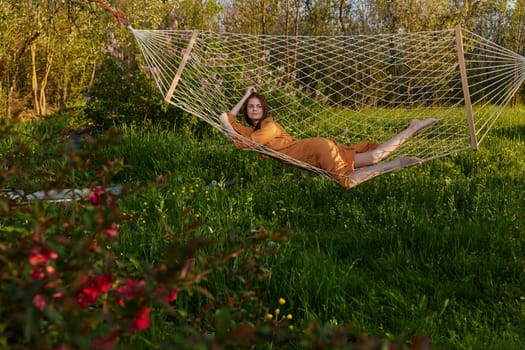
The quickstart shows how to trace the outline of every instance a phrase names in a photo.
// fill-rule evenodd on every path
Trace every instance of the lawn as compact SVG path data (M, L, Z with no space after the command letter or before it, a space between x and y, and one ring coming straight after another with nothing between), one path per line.
M264 312L252 306L246 307L244 319L254 323L269 316L290 315L290 325L299 330L307 321L335 327L351 323L360 331L394 341L400 337L427 336L435 347L447 349L521 349L525 346L525 128L525 108L507 108L478 151L469 151L430 161L419 166L380 176L347 191L328 179L296 169L269 158L260 159L256 153L234 149L225 137L210 129L197 135L174 128L168 124L143 126L119 125L116 133L105 137L83 138L78 155L83 161L63 179L59 171L75 158L67 154L74 145L63 121L50 120L34 124L17 126L29 148L19 162L24 169L40 169L26 179L3 177L3 187L26 187L36 190L39 184L77 186L97 184L122 184L127 189L118 201L122 216L117 239L111 247L120 267L132 274L143 273L146 266L155 266L167 252L173 240L208 239L212 242L196 255L196 268L209 261L208 257L230 251L233 242L248 242L261 231L272 234L256 244L259 249L271 248L271 253L261 256L242 254L231 258L223 269L206 277L199 285L211 294L179 292L174 314L153 310L150 328L142 331L140 337L120 341L139 349L156 349L173 340L180 326L202 314L213 296L214 302L226 304L230 295L239 296L243 290L252 290L250 298L266 308ZM4 138L0 153L6 155L17 146L17 138ZM261 275L234 274L253 262L257 257L256 272ZM120 160L117 169L108 169L100 159ZM2 228L20 225L4 220ZM53 147L46 147L43 140L54 139ZM96 169L105 169L106 178L99 177ZM220 332L215 326L206 330L211 334ZM3 238L12 237L14 230L10 230ZM285 298L286 304L278 305L279 298ZM269 343L265 348L279 348ZM73 215L64 209L62 215Z

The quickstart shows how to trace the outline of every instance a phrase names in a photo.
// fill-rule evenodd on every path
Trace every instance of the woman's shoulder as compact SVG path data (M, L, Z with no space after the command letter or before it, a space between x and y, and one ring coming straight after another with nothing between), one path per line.
M276 133L281 134L286 134L286 132L284 128L277 122L271 117L267 116L269 117L267 117L261 121L261 128L259 128L265 130L268 132Z
M266 125L277 124L272 117L269 116L265 118L261 121L261 125Z

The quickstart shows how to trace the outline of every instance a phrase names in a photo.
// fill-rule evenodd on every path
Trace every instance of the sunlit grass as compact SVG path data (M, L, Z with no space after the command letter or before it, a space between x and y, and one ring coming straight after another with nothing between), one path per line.
M293 315L295 325L312 318L338 325L351 321L368 333L396 337L403 333L428 335L433 344L449 349L520 349L525 347L525 195L525 116L523 108L507 109L478 151L469 151L425 163L420 166L377 177L350 190L344 190L326 178L310 174L269 158L259 159L257 153L235 150L225 138L212 130L200 137L165 127L119 127L123 139L117 145L105 148L103 153L110 158L122 157L127 167L112 181L128 186L130 190L121 199L122 212L128 219L120 231L120 254L128 259L131 266L143 260L154 261L164 249L169 238L188 232L182 228L193 222L201 222L191 231L193 235L215 239L218 243L210 249L223 250L231 238L240 239L248 238L252 231L263 227L268 231L288 232L288 240L277 243L278 254L266 260L266 267L271 277L265 286L265 301L273 318L279 297L287 301L283 312ZM141 347L158 342L166 332L174 331L170 323L160 316ZM206 286L212 293L221 294L230 287L219 274L207 281ZM206 302L205 298L181 295L179 302L189 311Z
M351 190L343 190L327 179L306 173L270 159L259 160L256 153L237 151L220 135L198 140L155 129L141 130L124 129L124 145L116 152L123 152L131 168L123 179L146 178L167 174L166 188L143 195L156 206L163 202L163 210L149 210L145 224L150 235L132 243L122 239L130 253L136 254L155 246L162 237L159 232L162 227L176 233L183 222L183 208L191 206L191 215L202 222L197 234L222 240L231 235L249 235L250 230L263 226L267 229L290 229L291 234L277 256L266 261L272 277L267 286L268 305L281 296L285 296L296 320L314 319L339 324L352 321L369 333L395 337L403 332L428 334L433 343L447 348L474 349L501 348L516 349L525 346L521 335L525 334L525 229L524 204L525 188L524 115L521 109L509 109L477 152L470 151L429 162L417 167L378 177ZM226 287L220 279L210 281L210 290L220 290ZM215 180L219 186L207 188Z

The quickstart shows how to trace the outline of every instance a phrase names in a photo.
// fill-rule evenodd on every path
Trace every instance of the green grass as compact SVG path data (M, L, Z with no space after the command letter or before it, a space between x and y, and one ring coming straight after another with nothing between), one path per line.
M148 208L145 226L130 234L136 239L122 237L127 253L154 257L153 251L162 249L158 230L168 227L175 233L180 226L182 207L192 205L192 214L202 220L201 235L225 239L230 234L247 235L251 229L263 226L269 229L291 229L288 241L282 244L278 255L267 260L267 267L271 272L266 298L269 305L280 296L290 301L288 309L298 319L311 319L340 324L351 321L368 333L395 337L402 333L429 335L433 344L449 349L519 349L525 346L525 191L524 112L509 108L477 152L466 152L373 179L351 190L343 190L327 179L304 173L269 159L259 160L255 153L236 151L220 136L198 140L180 136L174 131L155 129L123 129L124 141L119 150L131 167L123 176L122 181L144 180L167 174L167 188L144 193ZM233 186L203 189L213 181L233 180ZM225 288L219 279L210 281L211 292ZM139 210L140 202L127 202L131 210Z
M193 234L218 239L218 244L210 249L221 250L227 243L227 237L248 237L250 230L263 226L268 231L289 232L287 241L278 243L278 254L267 258L264 265L272 275L264 286L264 302L271 308L281 296L288 301L286 311L293 314L295 322L311 319L338 324L353 322L367 333L395 338L402 333L428 335L433 345L448 349L525 349L525 158L525 113L523 108L507 109L478 151L465 152L378 177L350 190L343 190L334 182L282 164L270 158L259 160L256 153L235 150L224 137L213 131L200 138L166 127L120 127L122 142L103 151L107 157L123 157L127 167L112 180L135 189L122 197L121 210L135 219L121 230L120 251L132 264L155 260L165 247L164 234L182 235L185 221L184 210L190 206L189 217L203 222ZM173 328L159 316L153 329L145 333L145 340L136 346L149 349ZM213 294L229 288L220 274L212 277L205 285ZM177 302L183 305L205 302L182 295ZM164 187L153 186L161 177ZM220 186L205 188L215 180Z

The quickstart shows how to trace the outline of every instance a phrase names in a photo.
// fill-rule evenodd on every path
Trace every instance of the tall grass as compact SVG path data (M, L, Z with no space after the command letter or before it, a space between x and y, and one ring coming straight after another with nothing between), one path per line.
M166 175L166 187L143 192L140 198L126 200L127 210L140 213L144 221L121 240L125 253L153 257L162 247L162 232L167 229L173 232L182 224L184 207L191 206L191 214L203 222L197 235L217 238L224 242L229 235L248 236L251 230L263 226L268 230L289 230L288 240L280 246L279 254L267 260L267 268L271 273L265 296L269 305L281 296L290 301L288 308L297 320L313 319L339 324L351 321L368 333L395 336L403 333L428 335L433 344L449 349L518 349L525 346L525 183L525 110L509 108L477 152L466 152L379 177L350 190L343 190L327 179L305 173L271 159L259 160L255 153L235 150L222 136L213 133L207 138L196 139L173 130L154 128L142 129L122 127L123 141L113 154L123 156L130 167L122 176L121 182L144 181ZM212 292L227 289L221 279L209 281ZM216 181L219 186L205 188Z
M182 235L187 221L196 220L202 222L191 234L216 239L218 243L210 249L220 251L228 244L228 239L247 239L251 231L260 227L282 233L288 238L282 242L268 242L277 246L279 254L266 258L265 267L271 276L261 288L265 303L271 308L281 296L287 300L286 311L292 314L296 324L313 319L334 324L352 322L367 333L395 338L402 334L426 334L434 345L448 349L525 349L525 116L524 108L508 108L478 151L465 152L378 177L349 190L344 190L328 179L307 173L269 158L261 159L253 152L235 150L224 137L212 130L197 137L165 125L142 128L126 125L119 127L121 142L104 150L107 157L122 157L127 167L113 180L130 188L120 203L124 214L134 219L120 231L120 252L132 264L139 264L141 260L154 261L166 247L165 234ZM154 348L166 334L176 331L162 315L158 315L155 325L135 347L147 349ZM233 287L219 274L211 277L205 286L214 294L221 295ZM190 308L206 302L203 297L180 295L178 302Z

